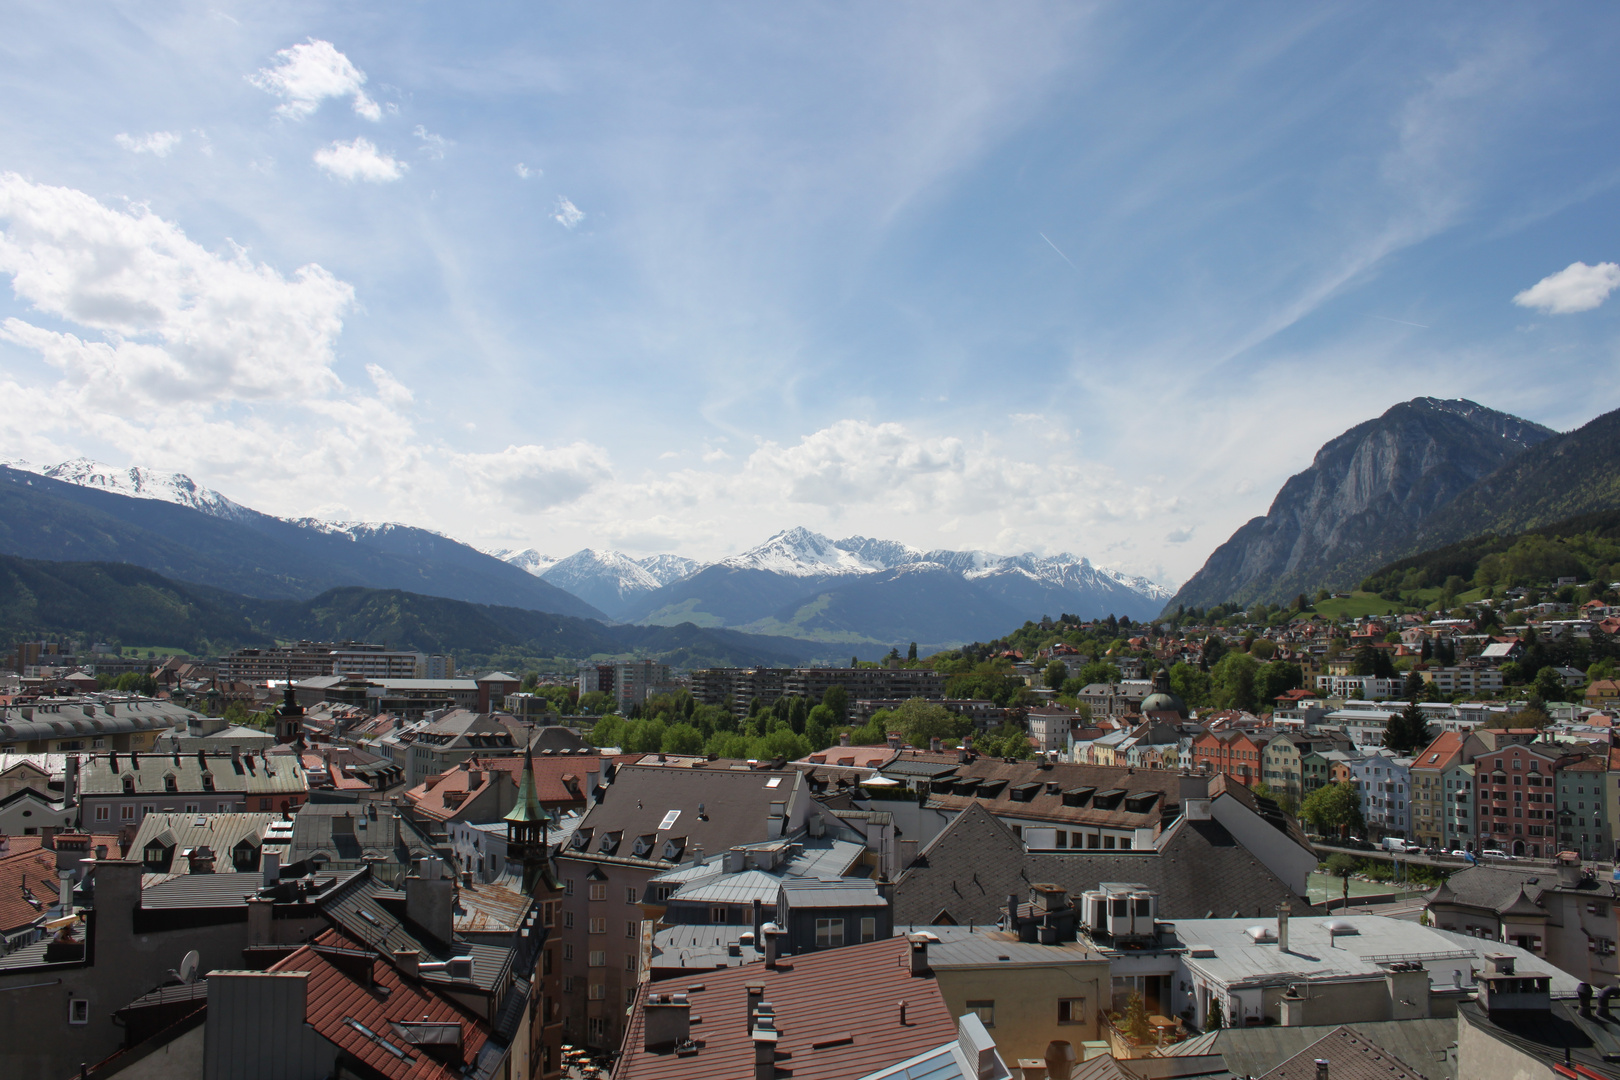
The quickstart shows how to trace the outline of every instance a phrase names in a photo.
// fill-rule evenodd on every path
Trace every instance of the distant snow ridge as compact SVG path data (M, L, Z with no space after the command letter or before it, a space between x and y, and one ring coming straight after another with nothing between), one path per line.
M633 560L657 581L660 586L667 585L691 576L710 565L686 557L670 554L660 554Z
M121 469L85 458L78 458L55 465L35 465L25 461L5 461L0 463L12 468L83 487L97 489L124 496L172 503L222 518L239 519L253 512L215 491L202 486L183 474L159 472L141 467Z
M519 551L508 549L494 549L484 552L491 556L516 566L535 576L542 576L560 561L560 558L544 554L533 548L529 548Z
M443 537L444 533L393 522L338 521L309 517L292 519L282 519L296 526L317 532L340 537L353 541L370 540L385 536L398 529L409 529Z
M1106 568L1094 567L1086 558L1067 553L1044 557L1029 553L1009 556L976 550L956 551L941 549L926 551L898 542L855 536L836 541L799 526L779 533L758 546L721 562L726 567L763 570L783 575L801 577L875 573L910 567L937 566L973 581L1012 574L1062 590L1119 587L1154 600L1166 600L1174 593L1149 579Z

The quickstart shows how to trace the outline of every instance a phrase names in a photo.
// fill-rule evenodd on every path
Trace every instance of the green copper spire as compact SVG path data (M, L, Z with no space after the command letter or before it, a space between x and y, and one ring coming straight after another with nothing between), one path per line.
M516 824L550 824L552 819L548 813L539 805L531 751L526 748L523 772L515 805L503 820Z

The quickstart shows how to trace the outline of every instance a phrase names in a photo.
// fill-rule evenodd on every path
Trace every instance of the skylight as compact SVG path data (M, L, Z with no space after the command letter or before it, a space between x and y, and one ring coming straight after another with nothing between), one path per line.
M782 777L772 777L767 781L766 788L777 788L781 783Z
M668 811L661 821L657 831L663 831L672 828L682 812L679 809Z

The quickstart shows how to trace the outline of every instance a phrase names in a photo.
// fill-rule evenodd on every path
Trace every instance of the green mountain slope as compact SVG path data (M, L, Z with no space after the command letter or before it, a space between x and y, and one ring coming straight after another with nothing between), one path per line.
M1383 566L1365 579L1361 586L1366 592L1389 593L1441 586L1448 578L1461 577L1470 587L1489 578L1491 584L1538 584L1565 575L1585 580L1597 576L1608 580L1615 563L1620 561L1620 508L1576 516L1519 534L1488 534L1416 554Z
M495 663L517 665L551 659L580 659L634 654L655 657L680 666L792 665L823 657L827 647L807 642L692 626L610 627L596 621L517 608L458 601L392 589L337 588L307 600L269 600L173 581L152 571L123 563L60 562L0 556L0 640L65 637L167 646L205 655L282 640L363 640L399 649L452 653L464 667Z
M1460 493L1451 503L1419 527L1408 550L1416 552L1487 534L1513 534L1547 526L1576 516L1620 508L1620 409L1601 416L1572 431L1547 440L1527 450Z

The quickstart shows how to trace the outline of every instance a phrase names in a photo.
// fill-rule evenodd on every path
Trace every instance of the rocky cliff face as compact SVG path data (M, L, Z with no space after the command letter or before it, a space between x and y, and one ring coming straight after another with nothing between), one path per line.
M1205 607L1221 602L1280 601L1321 588L1349 587L1394 554L1403 553L1423 524L1465 490L1529 448L1556 434L1547 428L1467 401L1420 398L1394 406L1381 416L1353 428L1323 446L1309 468L1286 481L1265 517L1252 519L1220 546L1168 604Z

